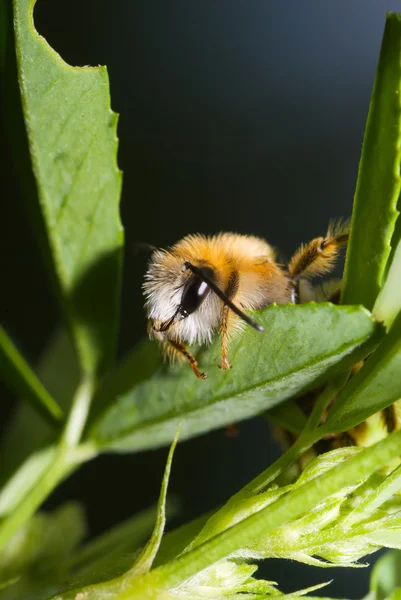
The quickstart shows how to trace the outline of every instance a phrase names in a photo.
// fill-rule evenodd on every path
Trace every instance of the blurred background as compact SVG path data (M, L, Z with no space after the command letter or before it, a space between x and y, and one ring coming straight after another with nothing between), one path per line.
M119 113L119 164L124 173L121 214L126 234L120 349L121 355L146 333L141 287L147 256L133 256L132 247L134 240L167 246L190 232L213 233L226 230L261 235L289 257L299 244L325 232L329 218L350 216L363 134L387 10L400 10L399 2L388 0L338 0L334 2L314 0L169 0L59 1L39 0L35 12L36 28L71 65L108 65L113 109ZM0 319L30 362L35 364L60 316L48 283L18 188L18 173L5 146L0 191L2 206L0 225ZM182 511L172 525L184 522L221 503L273 461L279 452L262 417L240 424L238 437L228 438L222 430L179 444L174 461L170 491L181 500ZM84 498L92 535L156 501L166 456L166 449L134 455L102 457L84 467L53 494L46 506L52 507L67 499ZM325 594L360 599L368 590L369 570L336 570L325 571L288 562L266 561L259 573L278 582L282 590L289 591L335 577ZM13 408L14 398L2 387L0 424L4 425Z

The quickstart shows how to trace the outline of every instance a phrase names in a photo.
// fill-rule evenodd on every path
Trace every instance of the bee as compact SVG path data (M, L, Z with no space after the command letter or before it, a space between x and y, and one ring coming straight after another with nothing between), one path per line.
M277 252L263 239L249 235L223 233L209 237L198 234L189 235L167 249L150 248L152 252L143 287L149 335L162 344L165 356L172 362L177 359L187 360L197 378L205 379L207 375L199 370L197 361L185 344L209 344L218 331L221 339L221 368L225 370L230 368L228 353L230 341L248 325L261 332L264 328L246 314L246 310L261 310L273 303L280 304L303 302L302 294L307 300L316 298L308 281L314 277L328 273L333 269L340 250L348 242L349 228L347 221L331 224L325 237L318 237L299 248L286 266L277 263Z

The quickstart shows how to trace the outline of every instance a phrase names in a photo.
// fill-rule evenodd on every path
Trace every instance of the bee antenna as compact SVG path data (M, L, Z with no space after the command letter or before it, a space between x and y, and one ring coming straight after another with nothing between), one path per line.
M264 328L258 323L254 321L236 306L222 290L199 268L186 261L184 264L185 268L190 270L194 274L204 281L221 300L236 314L249 325L255 329L262 332L264 331Z
M136 255L143 251L152 253L157 250L160 249L155 246L151 244L147 243L139 242L134 242L133 245L133 253Z

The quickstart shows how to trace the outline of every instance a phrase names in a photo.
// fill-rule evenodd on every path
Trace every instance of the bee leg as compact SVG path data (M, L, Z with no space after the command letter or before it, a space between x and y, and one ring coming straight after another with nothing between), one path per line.
M327 273L333 269L341 247L347 244L349 236L349 224L345 222L331 225L325 237L316 238L298 249L292 258L287 269L295 285L301 277L309 278Z
M228 329L229 309L226 305L223 308L221 321L220 325L221 345L221 367L223 370L227 370L231 368L230 364L229 364L227 356L228 344Z
M228 344L228 340L229 320L230 314L228 306L224 306L220 325L221 345L221 365L220 365L223 370L227 370L231 368L231 366L228 361L227 354ZM227 437L235 437L238 433L238 427L234 422L226 426L226 433Z
M207 375L205 373L201 373L198 369L198 364L194 356L189 352L184 344L180 342L173 340L167 340L167 342L170 346L174 353L180 354L188 360L192 369L194 373L198 379L207 379Z

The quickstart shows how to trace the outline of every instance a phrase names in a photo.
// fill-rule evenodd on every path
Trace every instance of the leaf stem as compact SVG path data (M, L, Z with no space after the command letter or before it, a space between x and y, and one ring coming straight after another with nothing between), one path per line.
M348 371L340 374L326 385L316 401L311 414L307 422L301 435L289 449L276 461L263 472L238 492L237 497L240 495L251 495L259 493L264 489L292 464L302 454L320 439L325 433L319 426L322 417L330 402L341 390L344 386L348 378Z
M93 381L86 377L78 388L72 402L70 412L55 455L45 472L41 473L39 477L12 513L4 520L0 527L0 550L4 547L23 524L29 519L58 484L75 470L79 465L95 456L96 452L93 446L88 444L78 446L87 417L93 392Z
M45 388L13 343L3 328L0 325L0 374L2 379L7 382L11 389L25 401L30 403L33 408L42 415L51 426L60 428L64 416L63 412L57 403Z
M28 520L49 494L56 486L64 478L74 469L75 465L71 459L67 457L67 453L61 448L57 453L52 463L45 472L41 476L14 511L5 520L0 527L0 549L2 549L23 524Z
M94 390L94 383L92 378L85 377L78 387L73 399L70 411L60 442L66 446L71 447L77 446L81 438L87 419Z
M340 392L344 387L349 377L349 370L339 374L338 374L336 378L329 382L322 391L315 403L312 411L302 435L313 431L317 429L326 410L332 401Z

